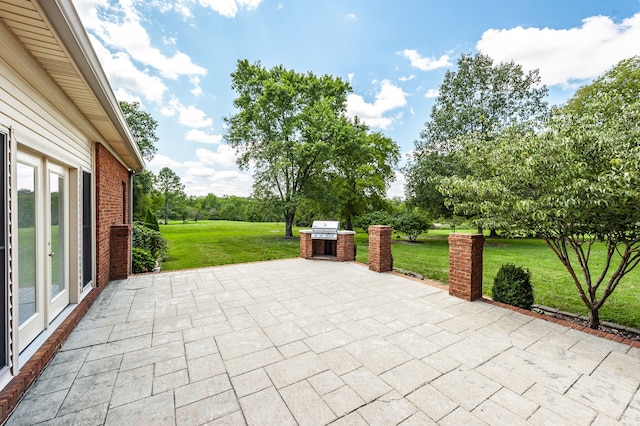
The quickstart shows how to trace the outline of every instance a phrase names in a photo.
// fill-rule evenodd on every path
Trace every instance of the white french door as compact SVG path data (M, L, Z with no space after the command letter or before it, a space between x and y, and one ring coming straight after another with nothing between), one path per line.
M48 238L47 245L47 289L46 294L48 303L47 310L49 322L53 320L69 303L68 266L68 211L68 171L61 166L51 163L47 163L48 190L46 196L48 217L44 218L48 225L47 234Z
M68 257L68 214L68 171L63 167L33 154L19 151L16 176L18 233L17 238L17 263L19 339L20 352L43 331L47 326L69 303Z

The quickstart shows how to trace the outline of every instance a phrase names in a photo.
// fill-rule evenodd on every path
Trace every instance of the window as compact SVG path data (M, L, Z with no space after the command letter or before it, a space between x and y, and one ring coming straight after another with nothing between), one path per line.
M92 245L92 184L91 173L84 171L82 173L82 279L83 287L92 282L93 272Z

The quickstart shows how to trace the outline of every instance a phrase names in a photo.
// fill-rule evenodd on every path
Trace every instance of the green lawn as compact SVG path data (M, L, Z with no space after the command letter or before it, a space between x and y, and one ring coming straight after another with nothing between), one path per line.
M165 226L161 224L161 232L168 241L171 260L164 263L163 269L172 270L226 264L294 257L299 255L298 229L294 229L295 239L284 239L284 223L257 223L218 221L202 221L186 223L173 222ZM569 275L550 249L540 239L488 239L484 248L484 293L489 295L493 278L502 264L513 263L531 270L536 303L583 315L587 314ZM394 235L392 249L395 267L406 269L446 283L448 279L448 250L447 237L450 230L433 230L419 238L417 243L410 243ZM601 320L614 322L640 329L640 268L627 275L600 311ZM368 259L368 235L360 230L356 233L357 260L366 263ZM604 252L597 247L594 255L597 259Z

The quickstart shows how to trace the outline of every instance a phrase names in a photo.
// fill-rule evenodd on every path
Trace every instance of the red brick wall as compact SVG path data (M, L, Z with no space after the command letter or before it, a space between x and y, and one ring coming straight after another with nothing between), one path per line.
M129 201L129 172L102 144L96 144L95 155L96 205L96 268L97 286L104 286L111 278L110 266L111 262L111 226L124 224L128 223ZM127 262L127 271L129 268L129 248L126 254Z
M476 300L482 298L483 247L484 241L483 235L477 234L459 234L451 233L448 238L449 246L449 294L470 301Z
M313 254L313 247L311 235L311 231L300 231L300 257L307 259L312 258Z
M392 270L392 262L391 243L392 227L380 225L373 225L368 228L369 242L369 269L378 272L386 272Z
M130 273L130 258L129 254L131 250L131 227L128 223L121 225L112 225L110 229L110 279L116 280L121 279L126 279Z
M347 231L340 231L337 238L337 254L336 252L337 261L351 261L355 259L354 243L354 239L355 233Z

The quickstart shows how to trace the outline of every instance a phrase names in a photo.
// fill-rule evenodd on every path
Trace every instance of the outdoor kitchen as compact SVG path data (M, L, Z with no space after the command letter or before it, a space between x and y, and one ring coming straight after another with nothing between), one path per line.
M302 258L340 261L351 261L355 259L354 231L342 230L339 229L339 221L323 221L319 220L313 222L311 230L300 230L300 254Z

